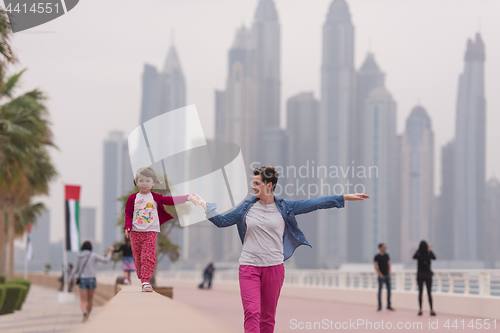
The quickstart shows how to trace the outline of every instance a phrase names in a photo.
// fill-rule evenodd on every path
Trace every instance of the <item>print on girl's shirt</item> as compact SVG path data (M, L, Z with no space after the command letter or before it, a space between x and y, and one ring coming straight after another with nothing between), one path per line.
M137 223L141 224L144 223L150 223L153 221L154 215L154 208L155 210L153 203L149 202L148 201L147 203L145 199L139 199L136 204L136 219Z

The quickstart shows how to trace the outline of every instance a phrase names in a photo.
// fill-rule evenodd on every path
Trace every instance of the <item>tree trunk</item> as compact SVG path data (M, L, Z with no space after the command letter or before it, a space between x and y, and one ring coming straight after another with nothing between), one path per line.
M9 262L7 274L7 280L13 280L14 276L14 247L15 233L14 210L14 204L13 200L9 200L10 205L8 207L7 232L9 251Z
M6 201L1 200L0 203L0 274L4 275L6 272L6 259L7 245L5 241L5 209L4 202Z

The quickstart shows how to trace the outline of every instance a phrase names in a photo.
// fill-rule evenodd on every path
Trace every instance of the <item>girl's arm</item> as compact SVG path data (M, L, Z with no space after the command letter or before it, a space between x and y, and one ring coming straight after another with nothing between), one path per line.
M68 277L68 281L72 281L72 280L77 272L79 271L81 263L81 257L77 257L76 262L74 266L72 271L71 272Z
M173 205L182 204L188 201L188 199L189 195L175 196L164 196L160 194L160 197L162 204L167 205Z
M134 196L132 195L128 198L125 210L125 225L124 229L126 230L130 230L132 229L132 225L134 209Z
M92 254L96 257L95 258L96 262L109 263L111 259L112 254L114 250L114 249L111 245L108 249L108 252L106 256L105 257L95 253Z
M429 251L429 252L431 259L436 260L436 257L434 253L432 252L434 251Z

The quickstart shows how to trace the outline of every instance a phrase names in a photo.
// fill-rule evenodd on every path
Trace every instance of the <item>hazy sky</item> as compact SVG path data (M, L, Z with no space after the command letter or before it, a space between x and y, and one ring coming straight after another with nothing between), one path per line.
M227 52L233 41L236 28L242 25L251 25L258 0L177 0L107 1L83 0L68 14L48 23L14 35L13 43L21 62L20 68L29 68L23 78L22 91L38 87L50 96L49 107L58 151L51 154L61 177L52 184L50 197L41 199L51 210L52 224L51 241L59 240L63 235L64 201L63 184L82 184L81 206L97 206L98 238L101 232L103 173L103 141L111 130L119 130L127 134L138 125L141 99L141 77L145 62L162 68L171 41L171 30L175 27L175 43L186 78L188 104L195 104L202 119L205 133L209 138L214 136L214 89L224 89L227 72ZM500 95L497 90L500 85L500 19L500 0L347 0L355 28L355 64L358 69L370 49L380 67L386 74L386 85L397 103L398 117L398 134L402 132L411 109L420 101L430 114L435 135L435 153L438 191L441 147L454 137L458 77L462 70L466 41L480 31L486 46L487 154L487 177L500 176L500 152L495 142L500 142ZM322 28L331 0L275 0L281 26L282 78L282 127L284 123L286 98L301 91L313 91L319 98Z

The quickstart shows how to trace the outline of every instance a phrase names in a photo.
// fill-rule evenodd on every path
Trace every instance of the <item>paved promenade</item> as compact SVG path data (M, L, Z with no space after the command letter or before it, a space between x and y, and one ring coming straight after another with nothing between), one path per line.
M276 318L275 333L294 332L322 332L345 331L368 332L385 332L390 329L405 332L500 332L500 326L497 319L497 330L492 326L488 329L473 329L466 326L475 318L469 317L440 314L437 308L437 317L431 317L427 311L422 317L417 316L417 298L415 311L403 310L398 310L395 304L396 311L392 312L384 309L380 312L376 312L376 304L374 299L374 306L348 304L319 300L313 300L283 296L279 300ZM243 311L239 293L234 290L230 291L217 289L213 290L199 290L194 286L190 286L185 283L166 283L174 286L174 299L178 302L188 305L211 317L225 326L230 332L243 333ZM456 319L458 328L449 328L444 327L447 321L452 325ZM429 323L434 323L439 329L429 329ZM329 323L322 328L318 326L325 320ZM354 326L350 323L361 323L361 319L365 325ZM320 323L314 330L314 322ZM462 320L464 320L465 328L462 329ZM312 327L306 330L308 322ZM339 326L335 329L336 322ZM388 323L393 327L388 328ZM397 328L398 322L401 329Z
M15 313L0 316L0 333L35 332L69 332L82 325L82 314L79 305L78 296L73 304L60 304L57 300L58 291L53 288L43 287L35 285L31 285L30 291L21 311L15 311ZM100 307L94 307L90 317L89 322L100 312Z
M217 332L243 333L243 311L237 285L231 287L215 285L213 290L198 290L195 283L160 281L161 285L174 286L174 302L168 301L148 293L141 293L139 283L126 288L124 293L101 308L95 308L88 322L83 324L78 302L71 304L58 304L57 299L57 290L33 285L22 310L13 314L0 316L0 332L99 332L101 327L107 332L137 332L141 323L133 316L124 318L123 313L129 310L131 314L141 309L154 316L155 320L141 322L155 325L148 332L200 333ZM416 311L398 309L394 312L383 310L377 313L376 306L349 304L324 300L316 300L282 295L279 302L276 319L276 333L291 332L326 332L331 331L383 332L394 330L409 332L500 332L499 321L495 330L491 319L489 329L474 329L469 326L472 320L485 324L483 319L442 314L436 307L437 317L430 317L427 311L419 318ZM204 330L195 326L203 323ZM428 328L431 322L434 329ZM444 326L448 322L450 329Z

